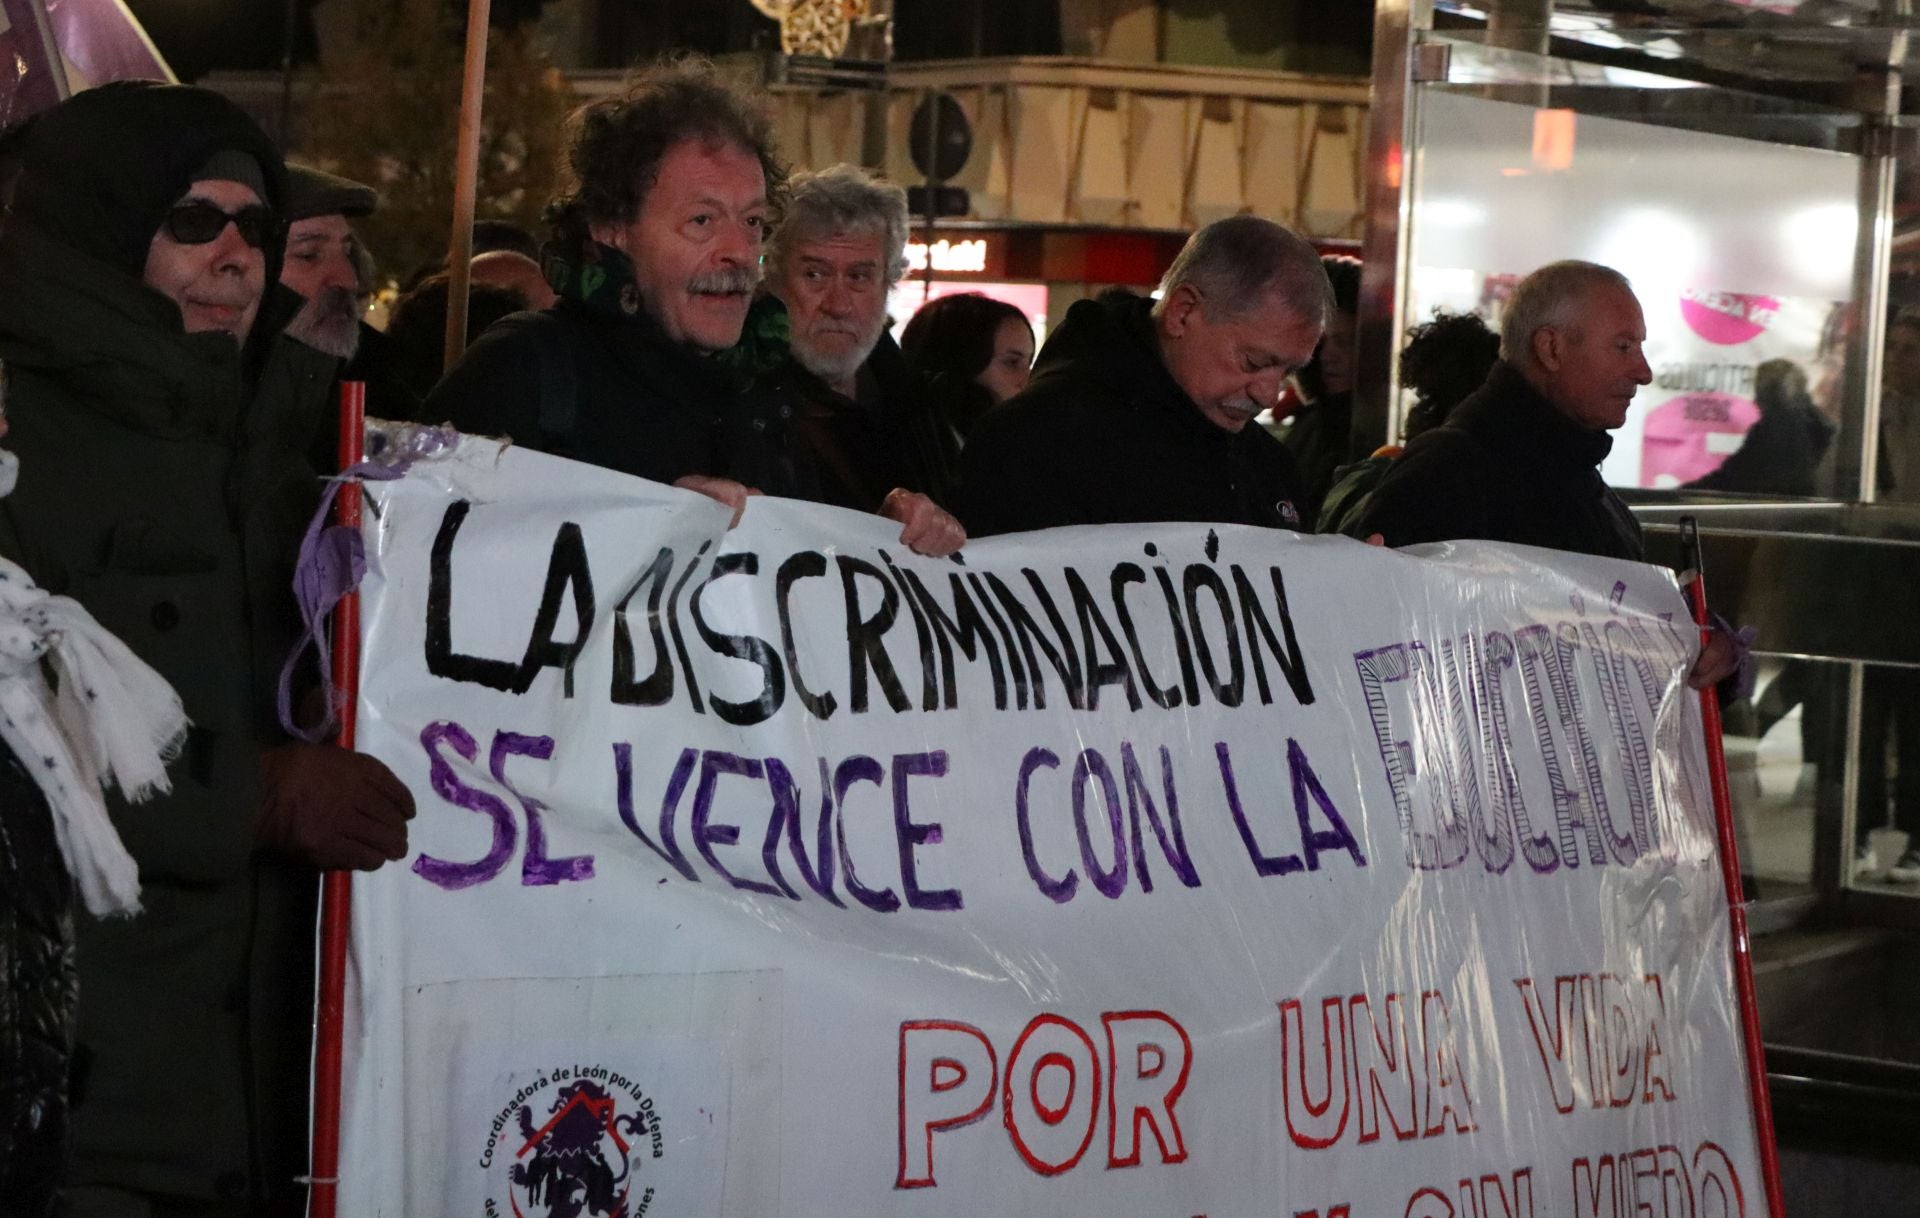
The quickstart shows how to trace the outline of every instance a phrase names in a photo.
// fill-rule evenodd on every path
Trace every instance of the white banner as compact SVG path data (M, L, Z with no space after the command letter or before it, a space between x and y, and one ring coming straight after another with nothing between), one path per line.
M1763 1213L1696 699L1679 680L1695 645L1672 577L1659 569L1479 543L1394 553L1343 540L1201 524L1082 528L970 543L955 561L912 556L886 521L813 505L756 500L735 529L712 501L573 463L469 439L456 455L369 490L359 747L391 764L420 801L409 860L355 880L339 1213L351 1215L1181 1218L1230 1216L1716 1218Z

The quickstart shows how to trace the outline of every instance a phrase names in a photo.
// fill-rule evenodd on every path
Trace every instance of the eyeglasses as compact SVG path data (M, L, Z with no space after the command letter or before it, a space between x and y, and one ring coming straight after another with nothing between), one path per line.
M242 240L251 247L259 249L281 234L285 226L269 207L262 205L250 205L230 214L211 203L195 200L176 205L168 213L163 224L165 231L177 242L193 245L209 243L219 237L229 223L233 224Z

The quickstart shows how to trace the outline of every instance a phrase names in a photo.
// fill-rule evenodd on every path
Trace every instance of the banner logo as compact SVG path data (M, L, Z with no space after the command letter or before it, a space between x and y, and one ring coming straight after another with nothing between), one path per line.
M491 1218L639 1218L651 1208L655 1188L645 1185L635 1197L635 1175L647 1160L664 1157L664 1140L654 1102L636 1085L601 1066L560 1069L540 1075L497 1114L480 1165L499 1174L507 1207L489 1195L483 1212Z

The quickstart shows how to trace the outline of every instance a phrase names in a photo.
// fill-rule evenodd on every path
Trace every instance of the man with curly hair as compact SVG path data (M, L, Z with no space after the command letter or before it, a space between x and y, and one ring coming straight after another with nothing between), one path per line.
M430 394L421 411L425 421L447 421L470 433L508 436L521 445L705 493L740 510L751 489L721 475L734 467L734 454L757 443L745 377L712 357L738 343L760 274L762 242L785 182L785 169L775 160L770 125L746 95L720 80L710 64L691 60L642 73L623 95L590 102L571 117L570 167L576 188L549 209L556 237L548 252L548 276L560 298L551 308L506 319L488 330Z

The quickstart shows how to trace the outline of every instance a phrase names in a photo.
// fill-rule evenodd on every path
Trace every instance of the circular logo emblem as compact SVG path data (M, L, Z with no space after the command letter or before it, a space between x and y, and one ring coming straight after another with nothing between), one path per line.
M600 1066L576 1066L542 1073L516 1094L494 1119L481 1163L493 1179L483 1211L488 1218L639 1218L650 1211L655 1189L642 1181L643 1166L664 1156L665 1142L655 1103L633 1082Z

